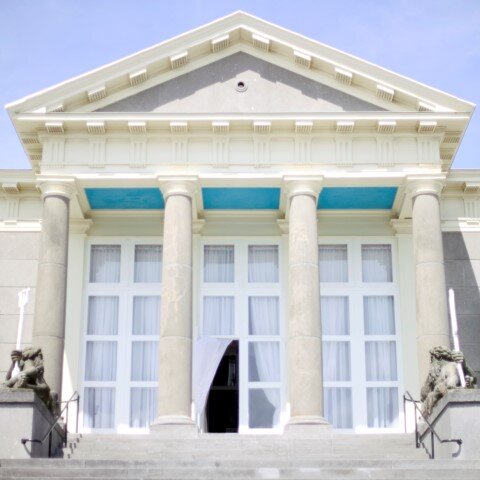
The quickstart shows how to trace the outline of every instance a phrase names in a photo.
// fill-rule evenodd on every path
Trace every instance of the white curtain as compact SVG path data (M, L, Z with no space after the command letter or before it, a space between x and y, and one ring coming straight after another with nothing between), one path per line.
M367 419L368 427L373 428L381 428L396 427L398 424L398 389L395 387L377 387L373 388L367 388Z
M157 403L157 388L149 387L135 387L130 389L130 427L135 428L145 428L152 424L156 417Z
M135 248L134 277L134 282L139 283L161 283L162 267L162 245L136 245Z
M352 405L352 389L347 387L324 387L324 394L325 416L328 421L332 424L334 428L353 428Z
M392 282L392 262L391 245L362 245L362 262L363 282Z
M397 381L397 372L396 349L395 341L366 341L365 346L366 372L366 377L367 381Z
M193 364L192 387L197 415L201 415L205 407L211 384L221 360L227 348L232 340L223 338L203 337L195 342L193 350Z
M270 428L274 427L278 424L280 411L280 389L276 388L251 388L249 391L249 428Z
M211 283L230 283L234 282L234 247L226 245L206 245L204 248L204 282Z
M158 335L160 326L160 296L135 296L133 300L132 334L137 335Z
M88 316L87 335L117 335L118 331L119 298L115 296L90 296L88 300Z
M349 306L348 297L344 296L321 296L321 312L322 334L325 335L349 335L350 331L349 318Z
M348 264L347 245L319 245L319 262L320 282L348 282Z
M248 248L248 281L251 283L275 283L279 281L279 270L278 247L277 245L250 245Z
M118 283L120 280L120 263L121 249L120 245L91 245L90 272L90 283Z
M83 410L84 414L84 427L89 428L94 428L103 429L114 428L115 410L115 388L110 388L86 387L84 390L84 406Z
M90 381L116 381L117 350L117 341L87 341L86 348L85 380Z
M279 342L275 341L256 341L254 342L249 342L249 381L254 382L276 382L280 381L280 365Z
M279 299L275 296L263 296L261 297L249 297L249 335L279 335Z
M346 341L323 341L323 365L324 381L351 381L351 369L350 346L350 342Z
M204 303L203 318L203 336L228 335L234 335L234 297L228 296L204 296L203 303Z
M133 341L132 344L131 369L131 381L154 381L158 379L158 341Z
M364 321L365 335L395 335L394 305L392 296L366 296L363 298L364 306Z

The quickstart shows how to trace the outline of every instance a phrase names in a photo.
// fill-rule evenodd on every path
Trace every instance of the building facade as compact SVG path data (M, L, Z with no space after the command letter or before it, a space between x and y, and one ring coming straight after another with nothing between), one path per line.
M331 425L338 430L360 432L403 430L402 394L406 389L416 396L427 373L430 347L451 344L446 288L455 289L461 346L473 368L480 372L480 170L451 170L451 164L473 111L474 105L240 12L6 106L32 165L32 171L3 171L0 204L1 279L0 370L6 371L17 332L17 290L31 287L23 340L43 347L47 382L66 399L76 390L81 394L80 426L84 432L142 432L167 425L196 426L203 431L282 432L287 425Z

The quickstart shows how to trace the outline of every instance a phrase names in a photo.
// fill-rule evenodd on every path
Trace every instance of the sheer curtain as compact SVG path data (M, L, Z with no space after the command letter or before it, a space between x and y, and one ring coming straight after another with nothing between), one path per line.
M398 426L398 389L395 387L376 387L374 388L367 388L367 419L368 427L373 428L385 428Z
M203 327L203 336L224 335L234 335L234 297L228 296L204 296Z
M351 369L350 346L350 342L346 341L323 341L323 363L324 381L351 381Z
M117 349L117 341L87 341L86 348L86 355L85 378L86 381L116 381Z
M397 367L395 341L366 341L365 344L366 368L366 377L367 381L397 381Z
M250 245L248 248L248 279L249 283L277 283L279 280L279 270L278 247L277 245Z
M137 335L159 335L160 319L160 296L135 296L133 300L132 334Z
M325 415L326 419L332 424L334 428L353 428L352 402L352 392L351 388L335 387L324 387L324 393Z
M204 282L209 283L234 283L234 247L227 245L206 245L204 248Z
M158 378L158 341L133 341L132 344L131 369L131 381L156 381Z
M134 282L139 283L161 283L162 267L162 245L136 245L135 248L134 275Z
M395 335L395 326L394 307L393 296L366 296L363 298L364 304L364 326L366 335Z
M321 296L321 311L322 335L350 335L349 312L349 306L348 297L344 296Z
M319 262L320 282L348 282L348 260L347 245L319 245Z
M133 387L130 392L130 427L135 428L145 428L152 424L156 417L157 397L157 388L149 387Z
M391 245L362 245L362 262L363 282L392 282L392 260Z
M120 245L91 245L90 268L90 283L118 283L120 280L120 263L121 249Z
M263 296L261 297L249 297L249 335L279 335L279 299L275 296Z
M115 418L115 388L110 388L86 387L84 391L84 405L83 409L84 413L84 426L87 428L92 428L105 429L114 428Z
M88 312L87 335L117 335L118 331L119 298L115 296L90 296L88 300Z

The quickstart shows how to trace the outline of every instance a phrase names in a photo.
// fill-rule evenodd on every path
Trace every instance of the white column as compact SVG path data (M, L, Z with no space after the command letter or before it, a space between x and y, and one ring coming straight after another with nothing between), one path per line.
M69 223L69 203L74 191L74 182L70 179L64 180L42 180L39 184L42 194L43 203L42 224L37 279L35 308L32 340L32 344L42 349L44 357L45 373L45 378L52 391L62 395L62 381L67 282Z
M317 200L320 189L319 181L289 180L287 186L289 209L289 292L287 361L288 369L288 386L290 413L289 427L295 425L328 425L323 416L322 338L321 333L318 257Z
M441 226L439 196L444 184L444 177L426 178L412 178L408 179L408 186L412 196L412 230L415 266L416 294L417 348L418 354L420 383L423 383L428 373L430 355L429 350L436 346L450 346L450 331L449 327L447 297Z
M196 182L188 179L173 179L161 182L160 186L165 202L163 244L163 268L159 352L159 377L157 418L151 427L159 427L169 425L194 425L191 416L192 394L191 390L192 376L192 199Z

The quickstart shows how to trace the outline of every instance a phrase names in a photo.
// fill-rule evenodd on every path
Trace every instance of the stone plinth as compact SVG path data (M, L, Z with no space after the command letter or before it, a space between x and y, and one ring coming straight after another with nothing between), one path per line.
M49 445L48 438L43 444L27 442L24 446L21 442L21 438L34 439L42 439L48 431L53 421L54 417L45 405L33 391L28 389L10 390L0 388L0 454L2 458L15 458L48 457ZM61 427L57 426L52 433L52 452L61 447L62 437Z
M455 443L441 443L435 438L435 458L462 459L480 459L480 389L456 389L448 392L438 403L434 408L429 420L441 439L461 439L463 443L460 447ZM431 447L430 434L423 425L420 429L421 439L429 452Z

